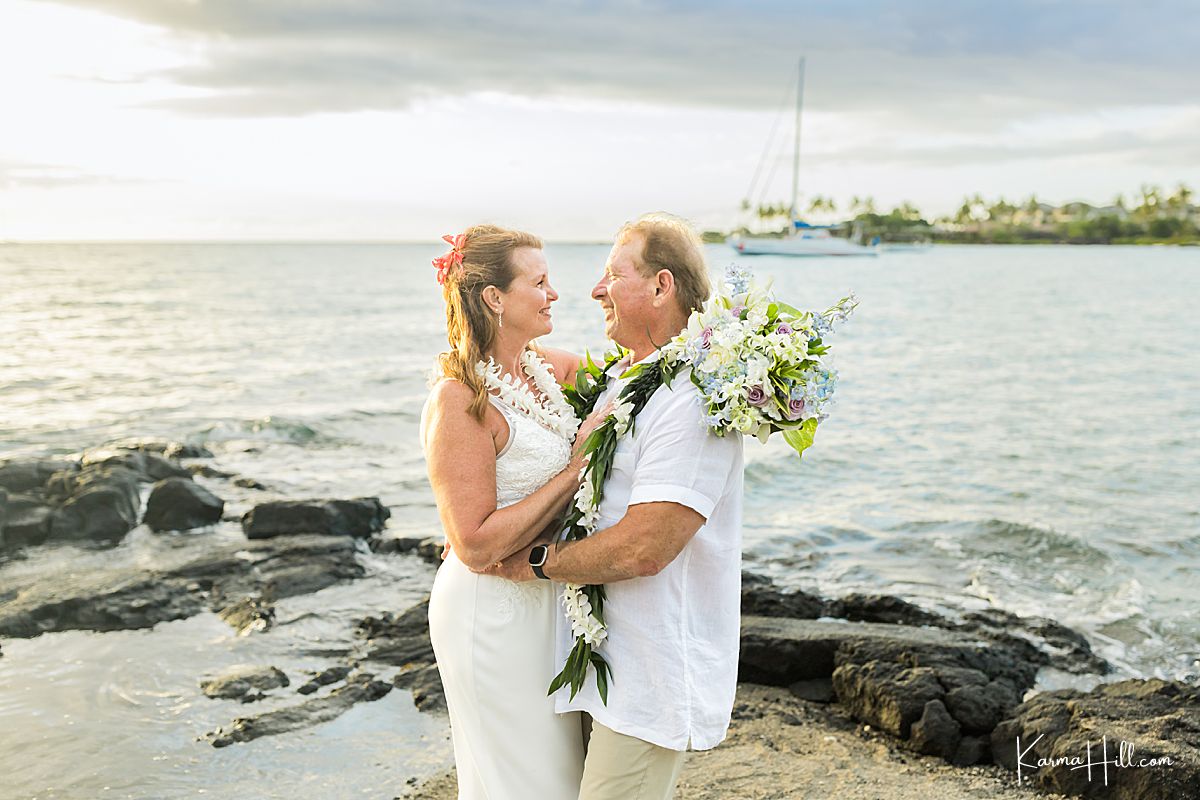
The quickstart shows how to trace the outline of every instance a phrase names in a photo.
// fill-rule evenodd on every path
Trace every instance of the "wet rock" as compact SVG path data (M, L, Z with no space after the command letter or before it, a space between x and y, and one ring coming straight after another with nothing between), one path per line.
M142 476L135 471L121 465L93 465L86 468L75 470L61 470L53 474L46 482L44 492L46 500L52 503L61 503L90 487L119 481L136 492Z
M189 478L171 477L156 483L149 497L143 521L154 531L187 530L220 522L225 502Z
M962 737L960 727L941 701L934 698L925 703L922 716L912 724L911 735L908 745L917 752L929 755L936 755L948 760L952 759L957 751Z
M236 477L233 481L234 485L244 488L246 488L263 491L268 490L267 486L256 480L248 477Z
M365 641L364 659L396 666L423 665L434 663L434 656L428 629L428 597L421 602L399 615L388 612L378 617L368 616L359 621L354 628L354 634Z
M27 494L12 493L7 495L6 508L6 517L3 527L3 546L10 549L44 543L49 536L52 507Z
M870 595L854 593L827 603L824 615L853 621L874 622L909 625L916 626L933 625L941 627L951 627L948 620L940 615L923 609L902 599L887 595Z
M354 628L354 634L364 641L363 659L403 667L393 680L395 686L412 690L414 704L421 710L437 710L445 708L444 695L429 636L428 623L428 597L421 602L399 615L386 613L378 617L370 616L359 621Z
M739 675L741 680L769 685L786 686L803 679L832 677L835 666L835 656L842 647L877 639L895 642L900 647L910 643L924 643L947 646L968 646L975 641L944 630L905 627L872 623L855 623L793 619L778 617L743 616L742 621Z
M384 554L393 553L410 553L436 566L441 564L441 555L444 545L444 538L440 536L426 537L411 537L381 536L370 539L368 544L372 552Z
M271 591L276 599L314 592L343 580L361 577L365 571L357 560L354 541L344 537L298 535L279 540L228 542L213 542L164 553L157 568L97 566L72 572L68 580L49 580L39 575L22 576L4 587L10 599L0 603L0 636L33 637L45 632L78 629L105 631L150 627L159 622L185 618L210 608L210 603L219 603L214 611L225 607L226 598Z
M386 520L390 517L390 510L383 506L377 497L365 497L347 500L276 501L258 505L242 517L242 528L249 539L259 539L306 532L359 537L366 537L382 529Z
M212 467L206 464L191 464L186 467L190 474L210 478L229 479L237 476L233 473L225 472Z
M334 719L359 702L378 700L393 689L392 683L376 680L372 674L363 673L353 676L346 684L325 695L312 698L299 705L271 711L257 716L236 718L230 725L209 733L204 737L215 747L223 747L234 743L250 741L264 736L275 735L309 727Z
M205 447L201 445L182 443L176 441L156 439L126 439L114 443L109 446L115 449L139 451L159 455L168 459L191 458L212 458L214 454Z
M787 617L798 619L814 619L822 617L923 627L937 627L990 641L1018 654L1021 660L1041 666L1047 665L1073 673L1106 674L1112 667L1092 650L1085 636L1052 620L1039 617L1024 617L999 609L969 612L958 622L893 596L856 594L830 600L801 592L784 591L767 578L743 572L742 614L747 615Z
M820 598L802 591L783 592L769 579L752 573L742 572L741 611L744 615L772 617L784 617L798 619L815 619L824 615L824 601Z
M1041 617L1023 617L1001 609L994 608L967 613L958 628L1006 645L1011 649L1021 652L1024 658L1040 665L1050 665L1062 670L1078 674L1110 674L1111 666L1107 661L1093 652L1089 642L1083 635L1055 621Z
M56 459L33 458L35 459L12 459L0 463L0 487L14 493L40 492L53 474L63 470L79 468L78 462Z
M84 452L81 462L83 469L91 467L123 467L137 474L141 482L154 482L171 477L181 477L190 478L190 472L176 462L152 452L104 447Z
M999 724L991 734L991 746L996 761L1014 772L1018 766L1017 740L1020 736L1021 775L1040 789L1089 798L1153 800L1200 799L1200 688L1177 682L1152 679L1123 681L1102 685L1087 693L1067 689L1038 694L1017 707L1011 717ZM1088 763L1089 755L1093 765L1090 777L1086 768L1071 767ZM1099 763L1102 759L1117 760L1106 769ZM1037 762L1063 760L1057 765Z
M393 683L397 688L408 689L411 693L415 707L421 711L433 712L446 710L446 701L439 671L436 664L425 664L404 669L394 677Z
M254 691L261 692L290 685L289 680L284 672L272 666L238 665L227 670L219 676L201 681L200 687L206 696L217 699L244 699ZM261 699L261 696L254 696L254 700Z
M275 619L274 596L270 586L262 592L256 593L227 602L214 598L213 607L220 618L232 626L240 636L267 630L274 624Z
M96 465L77 472L60 472L55 474L47 484L48 494L56 497L68 494L67 499L53 511L50 522L50 537L56 540L118 541L138 524L141 502L136 474L124 467Z
M984 757L981 748L958 749L963 732L984 735L1018 703L1021 693L1033 683L1037 667L1003 646L950 630L878 623L855 623L747 616L742 619L742 644L739 668L739 680L781 686L819 679L830 679L838 702L856 718L905 741L914 736L913 726L926 717L917 740L908 744L922 752L936 752L946 758ZM955 736L944 735L943 714L954 723ZM930 711L930 701L937 701L938 707Z
M306 695L314 693L324 686L335 684L346 679L349 674L356 668L352 665L343 665L328 668L318 673L312 678L297 689L298 693Z

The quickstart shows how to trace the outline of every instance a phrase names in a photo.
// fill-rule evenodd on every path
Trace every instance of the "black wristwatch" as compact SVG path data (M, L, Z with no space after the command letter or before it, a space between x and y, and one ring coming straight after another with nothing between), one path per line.
M529 553L528 562L537 578L542 579L548 579L547 575L543 572L542 568L546 561L548 556L548 545L537 545L532 547Z

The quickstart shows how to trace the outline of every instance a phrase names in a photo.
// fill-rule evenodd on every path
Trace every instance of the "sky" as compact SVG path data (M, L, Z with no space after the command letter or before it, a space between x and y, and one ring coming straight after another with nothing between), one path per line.
M806 58L800 180L802 208L817 194L846 207L853 196L871 196L881 209L912 201L929 216L951 213L966 195L1105 204L1146 184L1200 186L1200 6L1190 0L1131 3L1013 0L1009 2L685 2L285 0L0 0L0 240L343 240L428 241L483 220L530 230L549 239L603 241L627 220L652 209L679 213L705 229L737 225L740 201L786 202L790 196L793 109L798 60Z

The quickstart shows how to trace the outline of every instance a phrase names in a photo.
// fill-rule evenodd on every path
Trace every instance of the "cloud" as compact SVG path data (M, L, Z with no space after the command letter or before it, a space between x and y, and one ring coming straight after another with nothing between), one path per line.
M808 55L807 102L816 109L939 122L950 127L980 129L1023 114L1077 111L1110 105L1195 103L1196 41L1200 41L1200 8L1187 2L1077 4L1023 0L1005 4L863 2L851 4L779 2L612 2L603 4L568 1L397 3L392 0L311 0L286 4L232 0L169 3L163 0L57 0L158 26L197 45L198 61L157 75L207 94L157 102L182 113L210 116L292 116L316 113L410 108L424 99L482 92L743 109L776 108L801 53Z
M91 173L75 167L57 164L33 163L14 161L0 161L0 189L36 188L52 189L87 186L103 186L160 183L165 181L138 179Z
M873 164L920 167L938 167L950 164L989 164L1028 161L1050 162L1065 159L1085 158L1168 166L1200 163L1200 141L1194 133L1200 117L1199 113L1192 115L1190 126L1165 125L1143 130L1107 130L1088 135L1052 138L1034 141L1007 136L978 137L937 145L902 145L879 139L822 155L826 163L868 162Z

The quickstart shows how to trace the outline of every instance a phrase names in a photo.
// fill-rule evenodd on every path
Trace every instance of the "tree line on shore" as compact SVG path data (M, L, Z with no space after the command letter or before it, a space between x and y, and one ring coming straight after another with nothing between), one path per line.
M978 193L965 197L955 213L930 219L907 200L886 212L878 209L872 197L852 197L847 207L839 208L833 197L813 196L805 209L811 219L845 219L844 232L865 241L935 241L961 243L1200 244L1200 207L1192 202L1196 194L1182 182L1171 192L1154 185L1144 185L1129 198L1119 193L1109 205L1097 206L1084 202L1071 202L1058 206L1042 202L1034 195L1016 204L1001 197L989 202ZM744 201L742 211L770 233L783 236L790 226L791 209L783 203L753 205ZM727 236L722 232L708 231L704 238L719 241ZM732 233L750 234L749 225L743 225Z

